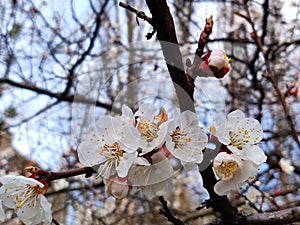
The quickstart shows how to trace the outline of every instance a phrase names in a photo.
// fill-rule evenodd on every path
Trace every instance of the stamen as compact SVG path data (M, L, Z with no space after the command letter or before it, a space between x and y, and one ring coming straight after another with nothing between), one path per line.
M230 142L231 145L236 147L240 150L242 150L243 146L248 143L250 142L250 140L249 131L247 129L243 128L238 128L238 132L229 131Z
M34 186L27 184L25 187L25 189L16 189L13 193L9 195L10 198L14 198L14 204L16 205L16 209L17 209L23 208L24 204L26 207L36 207L38 201L37 200L39 194L43 194L45 191L45 187L43 188L39 187L38 185Z
M103 155L109 159L116 159L118 162L123 155L124 151L125 150L120 149L120 146L118 142L114 142L113 145L105 144L104 145L102 148L102 149L96 151L101 155Z
M237 163L233 161L228 161L230 162L222 162L218 169L215 170L217 174L220 178L225 178L230 179L234 176L234 172L237 170L238 166L238 164Z
M138 122L137 127L139 131L141 134L141 138L149 142L150 142L157 138L158 136L157 131L158 133L159 129L158 126L154 123L148 120L145 120L141 122Z
M172 142L176 143L175 144L175 148L180 148L187 144L187 143L196 142L200 142L200 139L192 140L191 133L187 132L185 132L181 131L179 127L176 127L176 130L170 135L172 139Z

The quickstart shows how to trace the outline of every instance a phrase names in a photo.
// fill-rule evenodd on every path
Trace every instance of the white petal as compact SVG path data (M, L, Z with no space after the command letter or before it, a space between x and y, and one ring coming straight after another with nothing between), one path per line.
M98 171L98 175L96 176L100 176L104 178L110 178L108 177L112 176L116 174L116 160L107 160L104 164L100 165Z
M228 179L226 178L222 179L219 181L217 183L214 187L215 192L219 195L225 195L229 193L233 190L237 190L245 181L254 176L257 172L257 165L255 165L252 161L244 160L240 160L237 156L233 154L229 154L221 152L217 156L215 161L214 159L214 169L219 169L217 168L221 166L222 162L226 162L233 161L237 163L238 165L238 169L234 171L234 173L232 177Z
M28 207L24 205L22 208L18 208L16 209L16 213L20 220L26 224L26 225L33 224L34 218L39 212L40 205L38 202L37 205L39 207Z
M197 164L193 162L186 162L181 160L181 163L186 171L188 171L193 170L196 166Z
M39 195L40 202L41 206L40 219L41 217L40 222L44 222L46 225L48 224L50 225L52 222L52 216L51 205L48 201L44 195ZM36 222L38 222L37 220Z
M211 53L209 59L209 65L211 65L217 67L219 69L220 69L225 66L229 66L229 61L224 50L222 50L218 49L220 50L215 50L211 51Z
M141 104L139 107L138 112L137 110L135 114L134 115L134 116L138 116L143 120L152 120L156 115L156 111L157 111L156 107L151 104Z
M243 164L241 174L240 172L236 178L236 183L240 183L244 182L250 178L256 175L258 170L258 166L253 163L252 161L244 160L243 159Z
M225 120L217 126L214 128L216 128L216 132L215 135L221 143L226 145L230 144L229 128L230 130L229 123Z
M92 140L87 139L87 140L83 142L79 145L78 150L77 150L80 163L84 166L93 166L104 162L105 160L106 162L106 157L102 155L101 155L96 151L100 149L99 142Z
M242 128L246 129L248 132L249 137L250 135L249 143L253 144L261 141L263 137L263 131L261 125L258 120L250 118L244 118L246 119L242 119L239 124L239 127Z
M118 167L116 169L117 172L119 177L123 178L127 176L129 170L132 165L136 160L137 158L137 154L126 154L126 152L120 160Z
M255 145L251 146L250 146L244 149L246 159L250 160L257 165L259 165L265 162L266 162L267 158L267 156L266 156L261 148Z
M243 150L241 150L234 146L230 145L227 146L227 147L230 151L243 159L246 159L246 157Z
M128 106L124 105L122 107L122 119L128 122L128 126L130 124L134 125L131 123L134 122L134 116L132 111Z
M34 186L37 185L42 188L45 186L40 182L34 179L25 177L23 176L7 175L3 177L0 177L0 182L8 188L13 188L23 186L27 184Z
M16 191L15 187L14 189L5 189L7 188L3 185L0 189L0 199L2 202L2 204L9 208L15 208L15 204L12 198L9 197L9 195L15 192L16 192Z
M231 122L236 123L234 122L239 121L244 118L245 118L245 115L241 110L237 109L239 110L232 111L232 112L228 114L227 118L229 123L233 123Z
M148 153L157 148L160 148L165 142L168 130L168 122L165 122L166 125L162 126L161 127L159 131L157 133L158 137L149 142L150 141L139 139L139 147L142 148L142 155Z
M173 156L179 159L184 162L199 163L202 161L203 157L202 149L205 147L208 138L203 129L200 128L198 119L197 114L190 111L184 111L181 115L178 122L177 121L178 126L171 125L174 127L174 131L169 129L169 134L166 138L166 146ZM183 136L182 139L191 139L188 141L182 140L181 145L176 146L172 139L170 135L172 135L175 131L176 127L179 127L180 131L186 134L186 136ZM177 122L171 122L172 125Z
M6 217L5 213L3 209L2 201L0 199L0 221L3 222L4 222L4 221Z
M147 186L143 188L143 193L150 199L157 196L162 196L173 191L173 183L171 178L169 179L168 179L159 183L154 184L150 185Z
M114 178L110 184L111 195L118 199L121 199L127 196L129 189L126 179L121 179L117 177L115 178Z
M225 195L229 194L233 189L234 191L235 185L235 183L231 182L228 180L222 180L218 182L217 182L214 187L214 189L215 193L221 196L221 195Z
M123 122L120 117L102 116L101 116L96 123L95 129L96 135L96 136L101 142L105 141L106 144L113 144L118 136L118 131L122 125L124 123Z
M126 127L122 127L122 128L118 133L118 139L116 140L120 145L120 147L121 149L126 151L127 152L132 153L136 152L138 147L140 135L139 131L134 127L128 126L124 126Z
M128 177L128 179L132 185L133 186L146 186L162 182L168 179L173 176L173 169L169 161L164 155L163 153L159 152L157 153L156 153L151 157L152 161L152 165L148 166L138 166L134 165L129 172Z
M181 129L183 129L191 127L199 127L199 122L197 114L193 112L189 111L184 111L181 115L181 121L180 125L179 125Z

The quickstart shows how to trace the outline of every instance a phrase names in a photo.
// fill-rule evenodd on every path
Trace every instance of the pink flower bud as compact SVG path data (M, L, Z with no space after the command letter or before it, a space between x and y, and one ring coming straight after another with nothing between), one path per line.
M230 70L229 58L226 56L225 51L221 50L214 50L209 52L203 57L202 58L204 61L200 64L199 69L204 72L207 73L213 73L215 77L219 79L224 77Z
M292 88L289 92L290 95L295 96L297 100L300 100L300 93L299 88L300 90L300 85L299 85L296 87Z

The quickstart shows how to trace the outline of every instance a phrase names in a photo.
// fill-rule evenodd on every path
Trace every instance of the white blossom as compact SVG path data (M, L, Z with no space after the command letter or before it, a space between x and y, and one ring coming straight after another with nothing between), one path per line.
M107 116L102 116L96 123L95 131L83 142L79 145L78 150L79 161L85 166L94 166L100 164L98 171L98 175L107 178L117 173L119 177L126 177L130 166L134 163L144 163L146 161L139 157L137 151L138 147L139 133L135 127L128 124L128 117L119 116L115 117Z
M40 182L34 179L21 176L8 175L0 178L2 185L0 189L0 203L2 203L0 208L0 220L4 222L5 216L2 208L2 204L7 207L15 210L16 213L20 220L27 225L33 225L38 224L42 222L50 225L52 220L51 209L51 204L47 200L44 195L47 190L47 186Z
M224 152L220 152L216 157L213 162L213 167L216 174L220 180L216 183L214 187L214 191L219 195L225 195L229 193L233 190L237 190L246 182L254 178L255 174L256 174L259 167L250 161L241 159L235 154L229 154Z
M217 126L210 129L213 135L216 136L221 143L227 146L228 149L235 154L237 154L240 158L251 161L258 165L266 161L266 156L261 148L257 144L262 140L263 136L263 131L259 121L251 118L245 118L244 113L240 110L235 110L229 114L225 120Z
M162 111L160 115L156 116L156 108L152 106L154 105L148 104L143 104L139 106L139 110L134 114L137 119L137 123L136 127L140 133L139 143L138 145L142 150L142 154L145 154L152 151L153 150L160 147L164 144L167 133L168 127L166 126L160 126L167 121L168 117L164 109L162 109Z
M168 132L166 139L166 146L173 156L181 160L182 165L187 166L185 167L193 168L197 163L201 163L203 159L203 150L207 144L208 138L204 131L204 129L200 127L197 114L190 111L185 111L179 116L172 121L170 121Z

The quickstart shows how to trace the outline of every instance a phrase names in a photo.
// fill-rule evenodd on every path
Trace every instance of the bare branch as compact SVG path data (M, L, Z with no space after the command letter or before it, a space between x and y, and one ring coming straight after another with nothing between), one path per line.
M64 95L60 93L54 93L48 90L40 88L32 84L26 83L19 83L10 79L3 77L4 78L0 78L0 84L2 83L6 84L23 89L32 91L37 93L40 94L46 95L50 97L55 98L60 101L69 102L73 102L74 100L74 96L72 95ZM76 98L76 102L91 104L93 104L97 106L102 107L108 110L111 110L112 106L109 104L102 103L98 101L92 100L94 99L88 99L83 97L79 98L80 97Z
M300 221L300 206L296 206L298 207L290 208L274 212L262 213L253 214L247 217L247 223L250 224L262 225L281 224L290 224L294 222Z
M119 6L128 10L131 12L135 13L138 19L139 18L140 18L146 21L151 25L153 25L152 18L148 17L145 13L146 12L140 11L127 4L123 2L121 2L120 1Z
M167 200L166 202L163 196L159 196L159 200L161 203L163 208L160 209L159 214L164 215L167 219L168 217L168 221L172 222L175 225L184 225L184 224L181 220L174 216L170 210L167 205Z
M256 43L258 47L264 58L266 69L265 77L271 82L274 88L282 106L287 120L289 125L291 129L291 133L294 139L298 146L298 147L300 151L300 143L293 119L290 113L290 111L287 103L285 99L285 94L281 92L281 91L275 78L272 70L270 61L266 52L263 45L263 36L259 37L253 21L251 18L249 10L247 6L246 7L247 16L246 17L252 28L252 31L251 36Z

